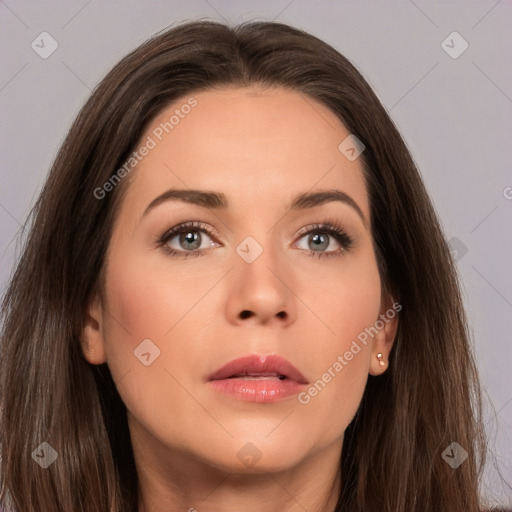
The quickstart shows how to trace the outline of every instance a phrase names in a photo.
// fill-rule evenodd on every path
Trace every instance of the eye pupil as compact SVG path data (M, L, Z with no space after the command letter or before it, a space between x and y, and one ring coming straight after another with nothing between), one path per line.
M329 241L328 237L324 234L319 234L317 233L313 235L312 236L310 240L313 242L314 246L309 245L314 250L320 248L320 249L324 249L329 246Z
M200 234L196 231L189 231L180 235L180 243L183 243L192 244L187 247L185 244L186 248L194 250L201 246L201 239Z

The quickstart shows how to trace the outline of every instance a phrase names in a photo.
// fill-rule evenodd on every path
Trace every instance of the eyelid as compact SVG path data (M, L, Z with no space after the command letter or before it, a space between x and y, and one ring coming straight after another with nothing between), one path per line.
M204 231L213 238L218 239L220 238L214 230L207 224L200 221L187 221L174 226L163 233L159 238L158 243L164 243L169 240L169 238L175 235L185 231L188 229L191 230Z

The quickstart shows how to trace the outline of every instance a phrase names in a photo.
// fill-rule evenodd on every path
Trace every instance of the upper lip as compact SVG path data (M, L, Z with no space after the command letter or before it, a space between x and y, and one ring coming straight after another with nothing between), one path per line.
M308 382L299 370L288 361L282 357L275 355L262 356L258 355L248 355L231 361L214 372L208 379L210 381L245 375L256 376L268 376L274 374L288 378L302 384L307 384Z

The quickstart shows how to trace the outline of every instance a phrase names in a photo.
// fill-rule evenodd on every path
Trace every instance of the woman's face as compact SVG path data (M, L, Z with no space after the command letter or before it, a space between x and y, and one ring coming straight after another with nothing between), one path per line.
M388 320L373 338L366 332L390 306L381 302L381 287L369 224L369 201L362 172L362 163L345 127L330 110L308 97L279 88L267 89L252 87L204 91L179 100L163 111L147 130L138 147L138 161L117 216L107 256L104 300L93 302L84 336L89 342L83 353L92 364L106 361L127 410L134 447L142 447L146 456L168 460L191 459L230 472L283 470L327 451L339 456L344 431L357 410L369 373L377 374L384 370L375 356L379 351L388 356L397 320ZM334 193L330 198L314 194L327 191ZM181 231L168 232L187 222Z

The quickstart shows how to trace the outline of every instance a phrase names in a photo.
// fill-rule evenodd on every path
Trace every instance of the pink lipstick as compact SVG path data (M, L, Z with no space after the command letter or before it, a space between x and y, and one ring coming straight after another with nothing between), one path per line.
M262 403L275 402L300 392L308 383L300 371L284 358L274 355L266 356L250 355L233 360L219 369L208 378L208 384L215 390L241 400Z

